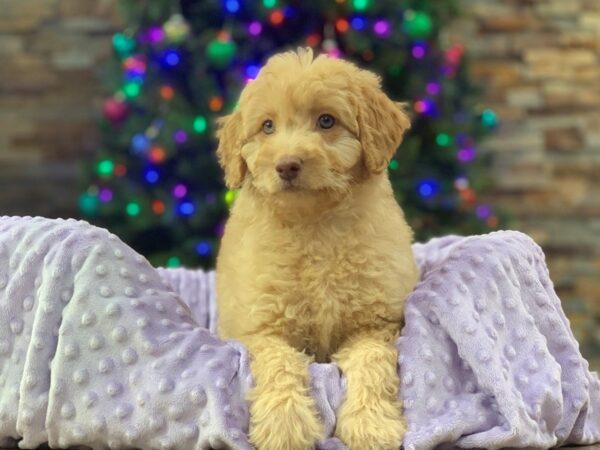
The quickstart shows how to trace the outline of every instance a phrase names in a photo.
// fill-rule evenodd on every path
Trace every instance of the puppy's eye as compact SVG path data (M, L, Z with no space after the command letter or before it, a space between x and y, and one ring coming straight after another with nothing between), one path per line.
M333 127L335 123L335 118L329 114L322 114L318 119L318 126L323 129L329 129Z
M262 129L265 134L271 134L275 131L275 127L273 121L271 120L265 120L267 121L263 122Z

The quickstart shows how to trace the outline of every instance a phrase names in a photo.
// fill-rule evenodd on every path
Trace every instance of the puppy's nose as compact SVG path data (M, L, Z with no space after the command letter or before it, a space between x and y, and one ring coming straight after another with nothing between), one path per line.
M278 173L281 179L288 181L295 179L298 175L301 169L302 162L300 158L290 156L282 157L276 166L276 170Z

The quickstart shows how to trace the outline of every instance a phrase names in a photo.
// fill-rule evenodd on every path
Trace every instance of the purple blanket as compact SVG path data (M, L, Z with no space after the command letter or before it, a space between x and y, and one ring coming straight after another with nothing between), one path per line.
M34 218L0 217L0 447L19 442L20 448L33 448L47 441L53 447L84 445L94 448L138 447L146 449L251 448L247 441L248 409L244 397L252 382L246 350L236 341L221 341L209 332L215 329L214 273L181 269L156 269L110 233L82 222ZM406 449L424 449L438 446L472 448L532 447L543 448L565 444L589 444L600 441L600 380L588 371L549 279L542 251L529 237L517 232L498 232L483 236L443 238L413 245L423 278L406 303L406 326L398 342L401 391L409 427L405 440ZM335 412L345 394L345 379L334 364L314 364L310 366L312 390L329 437L335 428ZM317 446L322 449L345 449L340 441L330 437Z

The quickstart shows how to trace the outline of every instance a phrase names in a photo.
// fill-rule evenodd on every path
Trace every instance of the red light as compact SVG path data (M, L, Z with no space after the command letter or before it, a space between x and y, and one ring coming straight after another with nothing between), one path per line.
M347 20L342 18L341 18L337 20L335 24L336 28L340 33L344 33L348 31L349 27L349 24Z
M269 17L270 21L273 25L279 25L283 22L284 18L284 16L281 10L276 10L271 13Z
M118 164L115 166L114 173L117 176L122 176L126 175L127 171L127 169L125 165L121 164Z
M163 162L166 156L165 150L163 148L159 147L153 147L149 153L149 158L151 162L155 163L159 163Z
M163 99L168 101L172 99L174 95L175 91L174 90L171 86L165 85L160 88L160 94Z
M154 200L152 203L152 209L155 214L159 215L164 213L165 211L165 203L159 200Z

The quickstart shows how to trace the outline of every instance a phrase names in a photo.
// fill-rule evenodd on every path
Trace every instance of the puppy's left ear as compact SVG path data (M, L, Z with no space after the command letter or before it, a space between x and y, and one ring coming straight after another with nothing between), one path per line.
M220 164L224 171L226 186L230 189L236 189L240 187L247 172L247 167L245 162L241 155L242 141L242 131L241 114L238 110L230 114L221 118L217 122L220 128L217 132L217 136L219 143L217 150L217 154Z
M379 78L370 72L361 71L358 82L359 97L357 100L358 112L359 137L363 150L363 159L368 170L372 173L382 173L386 168L401 142L404 134L410 127L410 120L405 110L406 104L395 102L388 98L381 89Z

